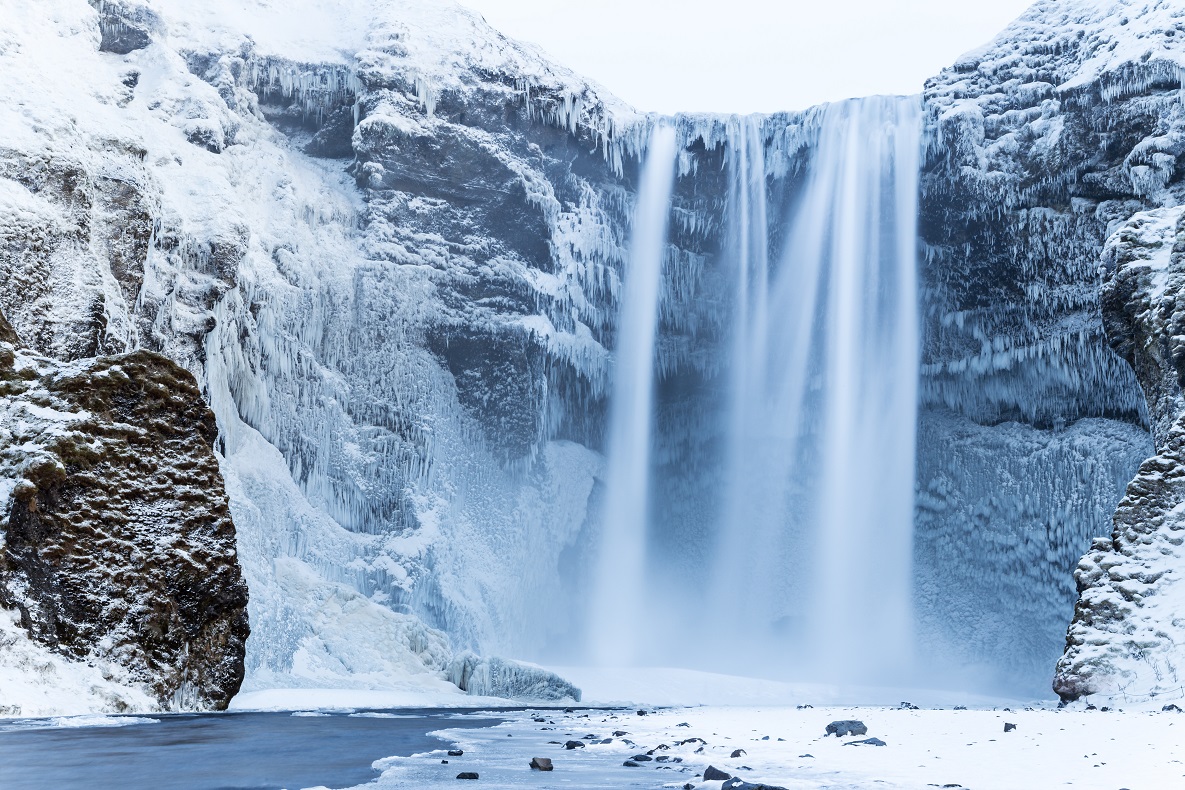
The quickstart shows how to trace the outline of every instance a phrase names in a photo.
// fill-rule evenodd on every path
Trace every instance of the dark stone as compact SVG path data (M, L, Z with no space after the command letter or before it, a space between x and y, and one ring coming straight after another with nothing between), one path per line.
M442 759L441 762L441 764L447 764L450 762L446 759Z
M573 740L569 740L564 744L564 748L568 750L573 750L579 748L585 748L586 744L582 741Z
M551 758L546 758L536 757L531 760L530 765L530 769L548 772L553 771L553 764Z
M826 735L834 734L838 737L843 737L849 735L859 736L867 734L868 730L864 723L856 720L842 720L833 722L826 727Z
M646 755L636 755L630 759L640 762L646 762L653 761L653 757Z
M638 710L636 715L643 716L647 715L647 711L643 710Z
M805 705L798 705L797 708L799 710L813 709L813 706L808 704L803 704Z
M786 788L760 783L753 783L747 782L739 778L734 778L726 781L722 785L722 790L786 790Z
M59 371L44 369L42 377L10 379L0 354L0 398L32 398L59 411L92 415L75 432L47 437L38 449L57 462L31 465L23 472L6 515L8 526L0 553L0 605L19 610L22 625L34 640L79 661L105 657L128 670L129 680L146 684L167 710L181 691L187 708L224 710L243 681L248 593L237 558L235 529L214 449L218 426L192 374L162 356L146 350L124 355L100 358Z
M899 706L899 709L904 710L920 710L919 706L917 706L907 701L902 701Z
M1169 704L1162 707L1162 712L1175 712L1179 713L1183 710L1178 706L1174 704Z
M99 51L122 55L148 47L152 43L151 32L159 27L160 21L156 14L146 7L116 0L106 0L98 4L101 39Z
M0 314L0 342L5 343L9 343L15 346L20 345L19 337L2 314Z
M622 737L628 735L629 733L625 731L618 730L613 732L613 736L616 737Z
M463 750L449 750L447 754L451 757L456 757L463 756L464 753Z
M623 767L642 767L639 763L633 760L628 760L623 763Z
M1017 727L1017 725L1013 723L1004 723L1004 732L1006 733L1014 731Z
M460 780L475 780L479 779L479 774L475 772L463 772L458 774L456 778Z
M738 758L747 755L746 751L742 749L735 749L730 756L732 758Z
M874 737L868 739L857 741L848 742L846 745L859 745L882 746L888 745L882 740Z
M704 781L717 781L722 780L726 781L732 778L731 774L729 774L710 765L705 770L703 775Z

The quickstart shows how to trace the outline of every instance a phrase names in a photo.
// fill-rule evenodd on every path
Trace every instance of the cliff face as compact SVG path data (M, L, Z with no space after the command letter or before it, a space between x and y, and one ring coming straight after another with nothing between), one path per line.
M1109 238L1103 258L1105 273L1103 304L1108 336L1116 350L1131 363L1146 394L1156 442L1156 456L1144 462L1116 511L1111 537L1097 539L1074 573L1080 595L1068 636L1066 652L1058 664L1054 688L1066 700L1095 695L1130 701L1180 697L1185 677L1185 641L1180 614L1185 606L1185 590L1179 585L1185 569L1185 420L1181 387L1185 377L1185 357L1180 326L1183 318L1182 287L1185 283L1185 207L1155 209L1135 215Z
M1100 258L1105 240L1138 211L1182 202L1181 64L1185 61L1185 16L1170 3L1040 2L988 46L967 55L925 86L931 128L922 202L924 303L930 316L925 342L917 533L921 601L952 597L940 606L922 605L925 629L967 660L988 655L1038 692L1062 647L1062 625L1070 616L1076 595L1071 571L1093 537L1106 533L1123 488L1152 450L1146 430L1163 431L1147 376L1112 352L1100 310Z
M143 687L165 709L224 709L242 684L245 643L249 632L246 612L247 590L237 561L234 528L213 448L215 421L191 375L163 356L145 351L66 364L18 350L11 342L16 337L5 323L0 329L0 424L0 605L18 611L20 624L36 642L80 662L118 666L121 684Z

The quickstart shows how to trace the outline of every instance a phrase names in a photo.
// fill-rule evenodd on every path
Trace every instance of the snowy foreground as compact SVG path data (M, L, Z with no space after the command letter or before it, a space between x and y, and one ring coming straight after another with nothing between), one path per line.
M466 754L450 758L444 750L375 763L383 771L378 787L437 787L450 785L460 771L478 772L482 787L595 788L721 787L721 781L705 782L701 776L709 765L750 782L790 788L922 788L931 786L1013 790L1061 787L1106 788L1163 788L1185 786L1185 747L1182 743L1185 717L1175 713L1077 711L1042 709L903 710L887 708L759 708L707 707L662 709L641 717L634 711L576 711L570 714L511 713L508 722L486 730L448 730L438 733ZM868 736L824 737L827 723L854 718L868 725ZM534 756L552 758L555 771L543 774L527 767ZM584 748L568 750L558 743L594 735ZM626 768L624 761L653 750L654 760ZM886 746L859 745L854 742L874 737L884 741ZM1004 733L1005 722L1017 724L1015 731ZM737 748L747 753L732 759ZM614 731L630 733L613 739Z
M706 782L701 778L709 765L754 784L788 788L906 788L951 787L1015 790L1067 787L1142 790L1185 786L1185 714L1159 710L1168 700L1113 710L1088 710L1083 703L1060 711L1052 701L1027 703L954 693L879 689L846 690L723 676L683 670L632 670L627 673L570 668L557 670L581 686L594 705L645 699L648 705L605 710L546 708L498 713L508 720L492 729L450 729L436 733L450 745L433 752L377 761L381 777L367 788L450 787L460 772L478 772L480 787L509 788L721 788L722 781ZM286 698L251 696L236 701L235 707L369 707L381 701L362 692L288 692ZM852 719L864 722L868 735L839 738L823 735L829 722ZM547 774L528 768L533 757L551 758L555 770ZM654 757L631 768L623 764L636 754ZM868 738L881 739L885 746L856 744ZM841 698L864 703L854 707L838 704ZM564 743L575 740L587 744L567 750ZM464 750L462 757L448 756L448 748ZM922 707L917 710L900 707L904 700Z

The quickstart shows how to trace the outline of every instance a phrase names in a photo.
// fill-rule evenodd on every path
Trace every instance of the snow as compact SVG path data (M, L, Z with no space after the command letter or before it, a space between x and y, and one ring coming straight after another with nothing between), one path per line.
M97 714L119 713L125 711L154 711L158 709L155 699L149 691L128 682L122 669L116 665L105 662L84 663L68 659L32 641L20 626L18 612L0 608L0 720L12 717L37 717L52 716L63 712ZM107 716L58 719L52 719L52 726L113 726L96 722L113 720ZM127 719L119 718L118 724L130 723Z
M1052 787L1143 788L1176 786L1185 776L1185 748L1177 732L1185 723L1178 713L1076 711L1017 706L961 710L831 706L801 709L766 705L750 707L679 708L656 710L640 717L634 710L506 713L510 720L487 730L446 730L436 733L466 753L461 757L447 757L443 750L375 762L384 774L370 787L445 786L461 771L476 771L484 787L503 788L648 788L693 786L699 790L717 790L722 785L696 778L710 765L753 783L761 782L794 790L813 788L870 788L973 787L977 790L1047 790ZM839 738L824 736L827 723L851 718L868 726L868 736ZM551 757L556 769L546 775L527 767L533 757ZM665 762L641 762L640 767L623 767L624 760L651 751ZM597 736L585 747L569 751L551 742L583 739L588 734ZM873 736L886 742L884 747L849 744ZM1004 733L1004 723L1016 724L1015 731ZM737 748L747 752L736 759L730 756ZM615 739L611 733L621 730L629 734Z

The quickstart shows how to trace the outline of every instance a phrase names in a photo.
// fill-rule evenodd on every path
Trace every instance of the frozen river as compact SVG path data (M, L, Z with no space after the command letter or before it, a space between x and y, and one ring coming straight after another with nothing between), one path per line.
M431 751L447 744L427 734L434 730L489 727L502 719L463 715L471 712L451 709L385 712L176 714L145 717L97 716L63 719L11 720L0 722L0 785L7 790L44 790L48 788L85 788L89 790L126 790L133 788L184 790L300 788L318 786L345 787L371 781L379 775L370 765L380 758Z

